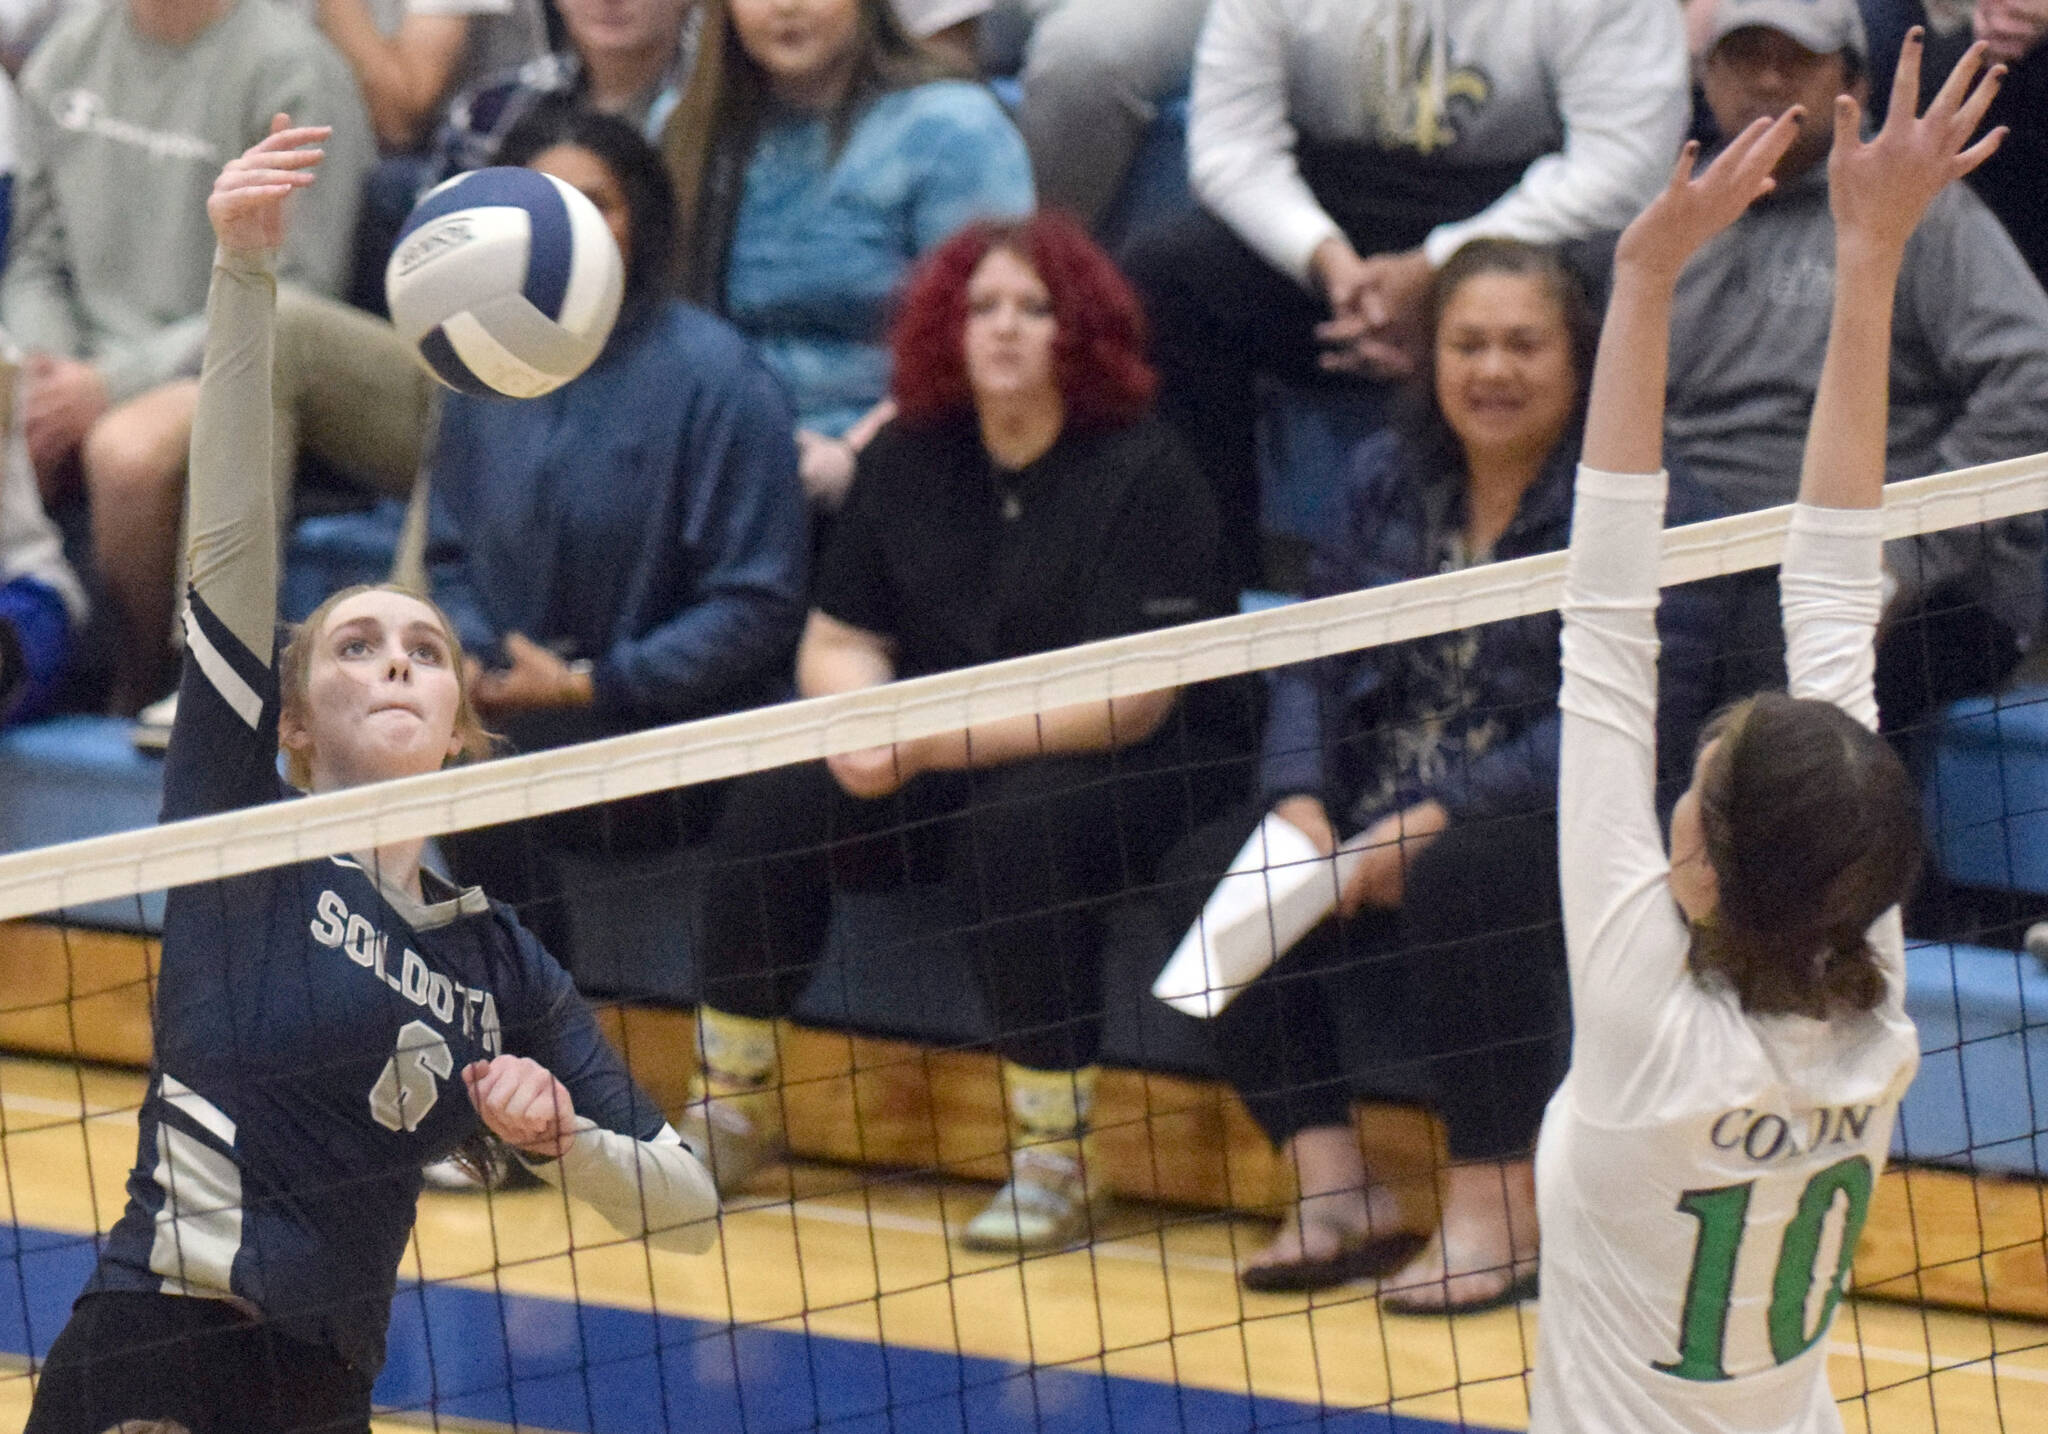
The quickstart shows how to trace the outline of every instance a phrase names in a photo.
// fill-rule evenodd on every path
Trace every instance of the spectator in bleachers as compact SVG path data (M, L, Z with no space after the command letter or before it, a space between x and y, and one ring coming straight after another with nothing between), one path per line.
M1013 123L985 87L955 78L947 62L909 39L888 0L815 0L795 8L769 0L702 0L707 10L698 67L665 141L686 237L680 276L685 293L728 317L757 344L793 397L805 488L822 506L836 507L851 480L856 455L888 419L889 351L885 338L890 303L915 262L971 219L1021 217L1034 205L1028 158Z
M1298 1176L1300 1199L1273 1243L1248 1261L1241 1278L1252 1289L1309 1289L1380 1274L1386 1305L1405 1310L1465 1309L1502 1300L1534 1270L1537 1248L1531 1151L1545 1105L1566 1067L1570 1028L1560 921L1554 806L1558 743L1559 615L1549 612L1291 666L1277 673L1261 762L1262 802L1208 826L1162 863L1160 909L1174 938L1191 926L1221 872L1269 810L1330 851L1337 841L1370 851L1339 897L1338 908L1214 1020L1221 1068ZM1334 521L1312 564L1311 596L1336 594L1556 550L1565 546L1598 318L1580 281L1552 249L1484 238L1463 246L1438 269L1429 301L1423 377L1401 422L1356 450ZM1352 1127L1343 1031L1412 1022L1447 1127L1452 1165L1441 1178L1441 1228L1424 1249L1393 1235L1398 1208L1366 1167ZM1674 590L1660 612L1665 658L1659 723L1681 787L1693 735L1713 704L1718 592L1699 587ZM1675 482L1673 522L1711 515L1703 492Z
M33 49L67 11L88 4L91 0L0 0L0 67L11 76L18 75Z
M1667 452L1734 510L1791 501L1826 342L1833 285L1833 236L1826 167L1830 127L1809 122L1776 171L1777 187L1697 255L1678 284L1668 385ZM1968 186L1953 185L1934 201L1907 248L1895 321L1887 473L1902 479L2048 450L2048 298L2002 227ZM2043 616L2043 532L2039 514L1889 542L1885 560L1892 589L1878 645L1877 694L1885 728L1896 731L1951 698L1994 688L2016 663ZM1722 0L1713 22L1702 82L1721 134L1801 102L1809 115L1826 115L1839 92L1865 95L1868 69L1864 26L1853 0ZM1736 642L1765 656L1764 682L1781 673L1774 583L1758 586Z
M308 197L281 260L281 273L308 287L332 293L343 276L358 193L371 157L368 126L348 67L317 31L269 0L114 0L67 16L37 50L21 79L20 157L8 262L0 288L0 321L29 353L20 420L46 498L60 496L81 471L91 503L95 555L121 629L114 706L131 713L170 685L173 572L185 454L214 245L203 202L219 164L264 136L277 111L336 127L325 160L326 182Z
M678 103L696 56L700 0L556 0L569 47L490 78L457 96L436 140L432 180L495 164L502 140L532 109L551 98L566 97L584 108L622 118L652 142L660 135Z
M2048 284L2048 208L2039 201L2040 176L2048 170L2048 29L2048 0L1861 0L1857 0L1868 38L1867 74L1890 75L1909 27L1926 26L1922 92L1932 94L1974 40L1986 41L1988 61L2011 67L1982 124L1985 130L2003 125L2010 131L1996 153L1970 173L1966 180L2005 226L2037 277ZM1718 0L1684 0L1696 67L1701 67L1714 37ZM1885 85L1870 94L1869 112L1872 124L1881 122L1889 102Z
M774 378L729 324L666 295L673 236L673 199L660 155L627 124L558 100L533 111L506 138L501 158L552 174L593 198L627 257L627 298L608 345L588 372L548 396L520 402L448 394L431 466L437 526L432 588L468 651L486 656L472 693L482 717L523 751L755 706L782 697L803 617L810 542L787 402ZM521 906L522 918L570 961L554 856L559 850L648 853L703 837L716 790L698 787L450 837L443 844L457 875Z
M450 95L488 77L510 71L547 53L547 29L540 0L285 0L291 7L320 29L348 61L356 77L382 150L404 153L418 148Z
M514 18L543 0L495 0L515 7L511 14L475 19L471 34L493 47L481 53L473 43L467 59L503 58L505 65L470 75L451 103L426 152L391 154L377 166L366 192L355 274L348 295L350 302L378 316L387 312L383 281L385 266L408 213L422 191L454 174L494 164L502 138L537 105L561 97L594 111L618 116L653 141L675 108L694 58L697 29L696 0L555 0L567 46L553 53L514 54L514 42L526 39L531 32ZM422 0L428 5L483 4L492 0ZM367 0L311 0L324 5L362 5Z
M1133 236L1124 258L1153 321L1163 415L1178 428L1215 485L1239 581L1256 577L1259 515L1253 448L1259 374L1305 384L1402 378L1416 365L1421 310L1433 270L1465 241L1487 235L1557 243L1626 222L1660 187L1688 118L1686 58L1679 8L1668 0L1481 0L1456 6L1390 0L1214 0L1197 49L1190 116L1189 174L1203 208Z
M945 54L964 69L972 70L978 62L980 31L983 17L994 7L994 0L891 0L896 15L911 38Z
M1084 704L743 777L734 783L708 852L699 912L701 1067L692 1114L726 1192L739 1186L779 1140L781 1122L773 1021L789 1012L824 951L833 891L945 881L974 920L971 936L1003 1066L1012 1132L1012 1179L964 1233L974 1248L1055 1249L1087 1235L1099 1190L1087 1141L1100 1019L1099 952L1105 905L1148 874L1159 853L1229 794L1189 776L1189 764L1229 740L1210 693L1166 691ZM1231 603L1218 581L1216 517L1200 474L1149 407L1155 381L1142 356L1142 315L1124 280L1071 219L1047 213L1019 224L979 223L939 248L912 280L895 333L897 416L865 450L818 575L796 675L806 697L842 692L1222 614Z
M1888 74L1907 28L1914 24L1927 24L1923 93L1937 88L1974 39L1987 42L1989 60L2011 67L1984 121L1985 128L2006 125L2009 133L1998 151L1969 175L1967 181L2005 225L2036 275L2048 284L2048 206L2042 203L2042 175L2048 172L2048 12L2048 0L1935 0L1860 0L1870 32L1872 74ZM1886 96L1872 95L1873 123L1882 120Z
M1002 0L1001 10L1019 12L1030 28L1021 56L1023 100L1017 119L1030 153L1041 205L1066 208L1096 226L1112 209L1161 101L1185 86L1209 0Z
M85 595L63 554L61 537L43 510L25 440L12 417L20 389L14 363L0 358L0 727L43 714L70 657L76 630L86 615ZM11 348L2 335L0 348Z

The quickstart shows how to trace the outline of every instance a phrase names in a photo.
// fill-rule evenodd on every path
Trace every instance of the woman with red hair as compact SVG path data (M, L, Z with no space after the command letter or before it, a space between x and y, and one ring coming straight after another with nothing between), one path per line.
M700 1067L688 1122L707 1139L722 1191L740 1186L779 1142L781 1112L773 1026L806 986L824 946L833 889L947 881L967 913L1003 1068L1012 1130L1012 1179L963 1234L971 1248L1056 1249L1087 1238L1100 1188L1091 1178L1088 1131L1099 1020L1099 919L1105 907L1204 815L1183 778L1189 764L1220 755L1221 733L1171 690L1088 703L757 774L734 783L712 842L700 899ZM796 672L803 696L823 696L1225 613L1232 596L1220 586L1218 522L1203 478L1149 409L1155 379L1143 359L1143 318L1129 286L1074 221L1048 213L1013 225L974 224L935 251L910 281L894 336L896 417L867 447L822 559Z

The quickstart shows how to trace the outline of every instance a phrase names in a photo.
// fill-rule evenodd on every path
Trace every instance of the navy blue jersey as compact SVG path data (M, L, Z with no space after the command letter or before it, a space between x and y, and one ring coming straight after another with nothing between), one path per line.
M86 1290L156 1291L231 1299L297 1337L332 1347L371 1376L380 1367L396 1274L414 1221L422 1167L451 1153L480 1126L459 1074L468 1063L508 1052L538 1060L569 1088L578 1116L643 1141L663 1131L664 1116L634 1084L564 971L506 908L422 871L426 905L381 884L355 860L335 856L173 890L167 902L155 1022L156 1054L126 1206ZM274 670L243 646L194 592L186 617L187 651L165 781L166 821L288 798L277 772L278 693Z

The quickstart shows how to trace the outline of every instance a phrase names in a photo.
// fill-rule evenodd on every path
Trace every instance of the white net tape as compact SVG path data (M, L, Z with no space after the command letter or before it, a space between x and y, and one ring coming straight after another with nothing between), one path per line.
M1560 551L1268 610L1124 637L850 693L753 710L543 752L0 857L0 920L561 811L907 740L1074 703L1123 697L1551 610L1561 601L1566 555ZM1898 538L2048 509L2048 453L1888 485L1886 493L1887 537ZM1792 509L1780 506L1665 531L1661 578L1666 586L1777 564Z

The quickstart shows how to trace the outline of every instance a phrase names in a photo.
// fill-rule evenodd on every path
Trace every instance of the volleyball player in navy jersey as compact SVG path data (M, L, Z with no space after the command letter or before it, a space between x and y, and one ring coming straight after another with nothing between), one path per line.
M128 1420L176 1423L197 1434L366 1430L398 1269L414 1220L422 1169L489 1129L545 1178L593 1205L627 1236L695 1252L712 1242L717 1201L708 1174L626 1072L564 971L506 909L421 867L417 840L178 889L167 899L155 1025L156 1052L125 1209L41 1374L28 1434L95 1434ZM190 468L190 570L184 674L165 778L166 820L256 805L288 795L275 770L281 743L295 784L319 792L435 770L487 740L468 705L459 646L434 605L398 588L353 589L330 600L282 647L275 626L278 543L269 458L275 254L284 237L286 197L312 183L326 129L292 127L279 115L270 136L224 168L208 205L219 243Z

